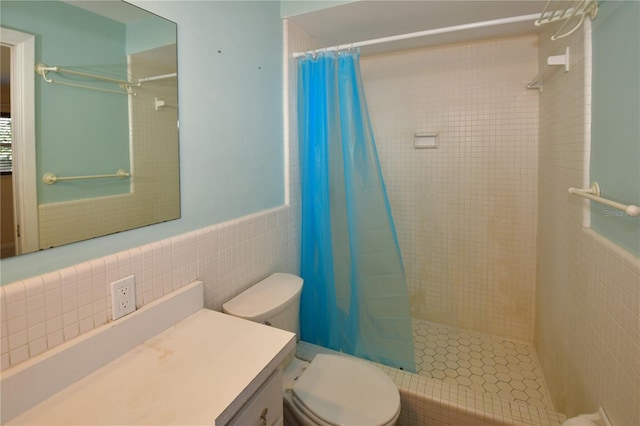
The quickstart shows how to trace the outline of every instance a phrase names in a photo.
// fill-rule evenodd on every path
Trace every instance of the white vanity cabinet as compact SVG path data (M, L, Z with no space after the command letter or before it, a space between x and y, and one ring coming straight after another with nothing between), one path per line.
M140 425L267 425L282 424L282 363L289 352L295 348L295 334L201 308L153 337L145 340L115 359L10 420L7 425L112 425L117 424ZM96 353L101 350L100 342L90 345L90 352Z
M243 407L235 415L228 424L228 426L262 426L283 425L283 388L282 384L283 376L282 369L277 369L266 381Z

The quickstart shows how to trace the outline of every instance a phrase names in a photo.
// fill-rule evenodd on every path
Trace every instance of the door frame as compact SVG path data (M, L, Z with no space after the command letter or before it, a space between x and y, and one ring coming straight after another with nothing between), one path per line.
M10 46L11 50L11 106L12 128L13 170L14 209L16 244L16 255L39 250L39 237L36 160L35 101L35 35L0 27L0 38L3 44Z

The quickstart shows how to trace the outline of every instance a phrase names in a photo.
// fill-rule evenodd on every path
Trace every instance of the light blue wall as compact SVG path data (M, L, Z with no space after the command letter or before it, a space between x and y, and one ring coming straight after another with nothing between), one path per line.
M155 1L137 0L133 3L177 23L178 31L181 197L182 219L0 261L3 283L35 275L266 209L284 204L284 172L282 74L282 24L280 16L280 3L275 1Z
M63 176L87 175L113 173L119 169L129 169L128 100L126 94L115 94L46 83L34 73L36 80L36 126L37 176L50 172ZM3 26L24 32L36 34L36 61L49 65L126 79L125 25L62 2L54 1L2 1L0 20ZM38 179L38 204L118 194L129 192L129 180L111 179L96 181L81 181L70 184L47 185ZM119 88L115 85L84 78L65 76L50 72L49 77L55 81L63 81L115 90Z
M622 203L640 205L640 1L605 1L600 3L599 14L593 25L592 139L591 144L590 178L600 184L603 196ZM624 216L620 211L592 202L591 207L591 225L594 230L629 251L640 257L640 218Z

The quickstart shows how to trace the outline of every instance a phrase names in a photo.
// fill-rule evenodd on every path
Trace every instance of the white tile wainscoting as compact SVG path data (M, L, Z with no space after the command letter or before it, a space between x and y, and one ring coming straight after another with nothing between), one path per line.
M297 219L292 217L290 206L283 206L117 253L0 287L1 368L5 370L111 321L111 309L110 282L131 275L135 276L136 304L138 308L180 288L195 280L204 281L205 307L220 311L222 303L271 273L277 271L297 273L298 263Z

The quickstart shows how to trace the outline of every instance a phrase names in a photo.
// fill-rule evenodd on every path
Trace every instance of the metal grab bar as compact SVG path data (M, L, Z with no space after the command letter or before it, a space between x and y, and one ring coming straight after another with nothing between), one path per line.
M177 73L171 73L167 74L159 75L156 76L146 77L138 79L138 83L148 82L166 79L177 77Z
M119 169L116 174L93 175L87 176L82 176L60 177L52 173L46 173L43 177L43 182L50 185L60 181L78 180L89 179L108 178L112 178L116 177L121 178L131 177L130 173L123 169Z
M629 216L633 217L640 216L640 207L633 205L626 205L601 197L601 193L599 185L597 182L592 182L590 189L580 189L572 187L567 190L571 194L581 196L600 203L622 211Z

